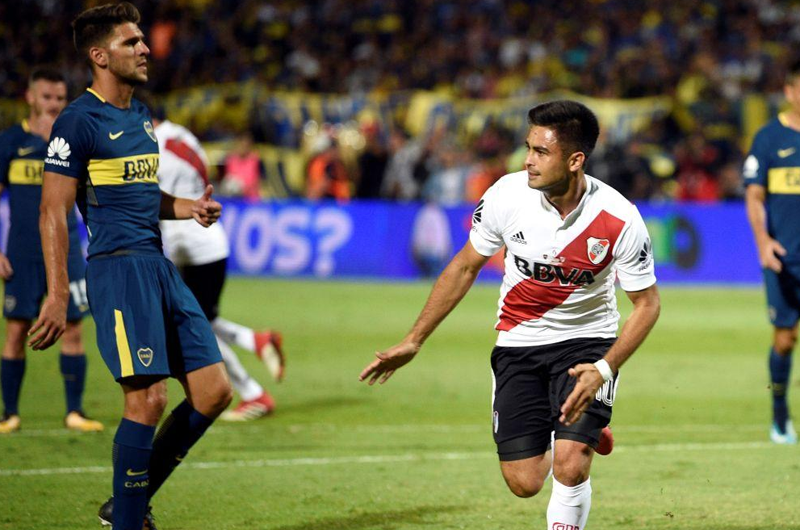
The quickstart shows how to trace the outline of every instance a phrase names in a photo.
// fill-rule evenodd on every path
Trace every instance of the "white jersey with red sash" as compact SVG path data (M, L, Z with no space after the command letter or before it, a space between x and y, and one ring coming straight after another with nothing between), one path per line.
M489 257L506 245L505 269L498 310L498 346L532 346L549 344L582 337L610 338L616 336L619 318L614 285L617 278L624 291L638 291L648 288L656 282L651 244L646 227L636 207L614 189L586 174L586 191L577 208L563 219L542 192L529 188L526 170L504 176L486 192L474 212L470 240L477 252Z
M195 199L201 197L208 183L207 164L207 156L199 141L188 129L168 121L163 121L155 129L161 155L161 159L158 171L159 185L162 190L177 197ZM220 223L215 223L206 229L193 220L181 220L160 222L165 252L168 258L179 266L192 266L203 265L226 259L229 255L229 246L227 237Z

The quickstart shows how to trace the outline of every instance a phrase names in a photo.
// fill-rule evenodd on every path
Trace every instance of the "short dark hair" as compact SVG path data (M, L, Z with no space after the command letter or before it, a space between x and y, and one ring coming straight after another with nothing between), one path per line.
M112 4L105 4L88 9L79 14L72 23L74 44L78 52L87 53L90 48L99 44L111 34L115 26L128 22L139 24L140 16L138 9L128 1Z
M786 77L785 83L790 84L794 82L794 80L800 77L800 57L797 57L789 64Z
M549 128L555 131L559 143L572 153L578 151L583 152L588 159L594 148L599 134L599 126L597 118L591 110L581 103L570 100L558 100L540 104L528 111L528 122L530 126L540 126Z
M28 80L29 86L39 80L44 80L56 83L66 83L66 79L62 72L54 68L46 66L38 66L33 69L30 74Z

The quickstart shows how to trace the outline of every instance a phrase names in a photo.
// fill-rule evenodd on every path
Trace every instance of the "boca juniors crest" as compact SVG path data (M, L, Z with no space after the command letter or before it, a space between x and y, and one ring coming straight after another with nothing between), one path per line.
M610 244L609 239L598 239L590 236L587 240L587 254L592 264L597 265L603 261L607 254Z
M152 362L153 358L153 353L152 349L148 348L140 348L137 352L138 359L144 367L149 367Z

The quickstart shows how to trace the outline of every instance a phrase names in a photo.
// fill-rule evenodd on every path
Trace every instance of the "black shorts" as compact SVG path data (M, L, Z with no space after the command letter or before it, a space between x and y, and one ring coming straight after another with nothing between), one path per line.
M574 387L576 380L568 375L568 369L580 363L592 363L602 358L616 339L592 338L580 338L543 346L527 347L494 347L491 358L494 381L493 412L493 430L500 460L505 461L519 460L543 454L547 450L551 440L551 432L555 430L555 439L568 439L584 443L595 449L599 441L600 431L610 422L613 402L617 384L617 376L606 383L598 392L597 396L578 422L570 426L566 426L559 422L560 408Z
M194 295L209 322L213 321L219 314L219 303L226 276L227 258L218 261L202 265L190 265L184 266L179 269L185 283Z

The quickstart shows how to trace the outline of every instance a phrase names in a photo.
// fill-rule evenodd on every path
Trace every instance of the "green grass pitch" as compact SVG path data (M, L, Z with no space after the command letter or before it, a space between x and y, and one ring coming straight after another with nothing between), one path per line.
M288 360L286 381L276 386L254 356L240 352L247 367L275 396L279 407L273 417L246 424L215 424L153 501L159 529L359 530L364 529L493 529L543 528L550 486L536 498L521 501L508 492L500 476L491 435L489 352L493 344L497 286L477 285L425 346L417 359L381 388L357 383L357 375L378 348L389 347L407 332L428 294L430 284L345 283L234 279L227 284L221 311L227 318L256 327L274 327L284 331ZM692 529L723 530L800 529L800 448L771 446L767 438L769 407L766 353L770 337L761 289L663 288L661 320L647 342L623 370L613 422L618 446L612 456L596 458L592 475L594 494L589 529ZM0 439L0 529L99 528L95 511L111 492L110 446L122 407L121 396L95 349L93 323L85 329L90 360L85 410L108 425L105 433L94 435L67 434L61 426L63 400L56 351L30 352L21 404L23 431ZM795 383L790 395L796 411L800 405L800 390ZM172 405L182 399L178 385L170 384ZM630 310L623 294L620 307Z

